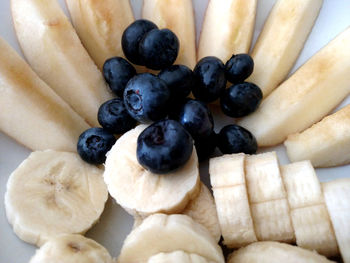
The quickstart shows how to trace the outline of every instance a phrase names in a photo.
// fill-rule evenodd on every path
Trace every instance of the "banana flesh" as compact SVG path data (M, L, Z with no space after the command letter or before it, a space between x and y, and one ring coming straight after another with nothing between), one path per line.
M180 263L178 262L185 263L206 263L210 262L206 259L198 255L194 254L189 254L183 251L173 251L175 252L167 253L160 253L151 257L147 262L148 263Z

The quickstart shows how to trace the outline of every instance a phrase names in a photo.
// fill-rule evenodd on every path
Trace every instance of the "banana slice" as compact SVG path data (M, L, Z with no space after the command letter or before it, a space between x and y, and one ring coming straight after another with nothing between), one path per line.
M73 263L113 263L113 260L111 256L105 248L96 242L91 239L86 238L80 235L64 234L51 239L42 246L31 259L29 263Z
M96 66L82 45L75 31L56 0L11 0L12 15L17 36L23 52L29 63L37 74L60 96L79 114L90 124L98 127L97 114L99 106L104 102L113 97L109 91L101 73Z
M160 253L149 258L148 263L199 263L207 263L210 261L208 261L204 258L198 255L194 254L189 254L183 251L173 251L175 252L167 253Z
M162 252L167 253L179 250L184 251L189 254L196 254L210 261L218 263L225 263L221 249L206 228L192 220L191 218L185 215L175 215L155 214L146 218L141 225L132 231L125 240L118 260L119 263L125 263L142 262L146 261L153 256Z
M32 154L11 174L7 184L7 190L5 196L5 202L6 214L9 221L18 237L26 242L40 246L50 238L62 233L85 233L99 218L104 209L104 206L108 196L107 188L103 181L102 171L94 166L88 164L81 160L77 153L60 152L49 150L30 153Z
M27 147L33 150L43 150L48 148L58 150L75 152L77 139L82 132L89 128L88 124L75 112L36 75L29 66L4 40L0 38L0 101L2 108L0 115L0 129L8 135Z
M104 179L108 187L109 192L114 199L130 214L144 216L158 212L167 213L181 213L190 200L194 199L198 194L200 189L200 182L197 156L194 148L192 155L186 164L182 167L173 172L161 175L152 173L146 170L138 163L136 153L138 135L146 128L146 125L139 125L134 129L124 134L116 143L107 155L105 166Z
M290 263L326 263L335 262L329 260L323 256L317 254L317 253L291 245L275 242L258 242L250 245L244 248L238 250L231 254L229 258L228 263Z
M325 198L326 205L329 213L336 237L338 244L344 263L350 263L350 198L350 178L340 179L325 183L322 183L323 190Z

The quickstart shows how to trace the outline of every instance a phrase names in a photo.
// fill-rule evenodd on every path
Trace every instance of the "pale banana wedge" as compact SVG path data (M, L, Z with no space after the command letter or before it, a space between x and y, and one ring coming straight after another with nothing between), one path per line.
M5 196L5 205L7 218L17 236L26 242L38 245L39 246L49 239L59 234L82 233L86 232L99 218L104 209L105 203L108 197L107 189L102 176L102 171L94 166L88 164L81 160L78 154L65 152L59 152L50 150L33 152L10 176L7 185L7 190Z
M75 31L56 0L11 0L12 15L17 36L20 44L25 56L32 67L41 78L79 114L91 125L98 126L97 115L98 109L101 104L113 96L109 91L101 73L96 66L81 43Z
M326 263L335 262L329 260L325 257L311 251L294 246L286 244L275 242L257 242L236 251L229 257L227 263L289 263Z
M120 56L124 57L121 45L121 39L124 31L134 20L132 9L129 0L65 0L70 13L74 27L83 44L98 67L102 69L104 62L111 57Z
M335 113L326 117L322 120L303 132L290 135L284 143L285 144L288 156L291 161L310 160L315 167L329 167L346 164L350 162L350 136L349 132L350 128L350 104Z
M0 130L20 143L33 150L43 150L48 148L58 150L75 152L78 138L83 131L89 128L88 124L76 113L48 86L41 80L29 66L4 40L0 38L0 100L2 107L0 114Z
M149 258L150 259L146 262L149 263L207 263L210 262L206 259L198 255L194 254L189 254L183 251L173 251L175 252L167 253L160 253Z
M35 254L31 259L29 263L73 263L112 263L114 262L111 256L105 248L93 240L84 237L80 235L64 234L51 239L47 242L39 249L37 250Z
M175 215L155 214L146 218L141 225L132 231L125 240L118 259L118 263L123 263L144 262L153 256L162 252L167 253L179 250L185 251L190 254L196 254L210 261L218 263L224 263L224 258L221 249L206 228L192 220L191 218L185 215Z
M196 61L196 37L194 13L192 4L192 0L144 0L143 4L142 17L152 21L160 28L167 28L173 31L178 37L180 44L179 54L175 64L183 64L192 69L195 67Z
M350 93L350 49L346 47L350 46L350 28L348 28L321 50L302 66L288 79L283 83L263 101L257 111L243 119L238 124L249 130L255 135L259 146L272 146L281 143L286 139L288 135L302 131L321 119L340 103Z
M336 238L344 263L350 263L350 179L348 178L346 179L340 179L325 183L322 183L322 186L325 198L326 205L329 213L334 230Z
M198 60L207 56L215 56L221 59L224 63L231 58L232 54L244 53L248 53L250 48L251 43L254 30L257 5L257 0L210 0L205 15L198 48Z
M107 155L105 166L104 179L108 187L108 190L112 197L130 214L145 216L150 214L159 212L164 213L181 213L190 200L194 199L198 194L200 189L200 182L197 157L195 149L194 149L191 157L185 165L173 172L161 175L152 173L144 169L139 163L136 156L137 140L138 136L146 127L146 125L139 125L134 129L124 134L116 143Z
M251 55L254 61L254 72L247 81L255 83L261 88L264 97L268 96L288 75L300 53L308 36L312 29L324 0L280 0L277 1L267 19Z

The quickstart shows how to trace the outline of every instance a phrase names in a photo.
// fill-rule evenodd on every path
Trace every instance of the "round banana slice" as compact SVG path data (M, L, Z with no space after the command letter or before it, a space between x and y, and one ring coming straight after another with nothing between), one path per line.
M187 216L178 214L173 215L155 214L144 219L142 223L130 233L124 242L118 261L120 263L146 262L153 256L162 252L167 253L180 250L190 254L195 254L202 257L211 262L224 263L224 257L221 249L207 229Z
M185 263L209 263L209 261L202 257L198 255L194 254L189 254L183 251L173 251L175 252L167 253L160 253L153 256L148 259L147 263L165 263L163 262L170 263L180 263L178 262Z
M5 196L5 205L7 217L14 230L18 237L26 242L38 245L39 246L51 237L64 233L84 233L98 220L104 208L105 203L108 197L107 189L102 176L103 171L82 161L77 153L59 152L51 150L33 152L11 175L7 184L7 190Z
M146 216L155 213L179 213L183 210L190 200L196 197L200 189L200 183L197 154L194 147L192 155L186 164L173 172L165 174L154 174L144 169L138 162L136 154L137 142L138 135L148 126L144 125L139 125L134 129L124 134L119 139L107 155L105 166L104 179L108 187L108 190L112 197L129 213L135 216L136 215Z
M35 255L31 259L29 263L73 263L112 263L113 261L111 256L105 248L93 240L80 235L67 234L63 234L51 239L44 244L41 248L37 250Z

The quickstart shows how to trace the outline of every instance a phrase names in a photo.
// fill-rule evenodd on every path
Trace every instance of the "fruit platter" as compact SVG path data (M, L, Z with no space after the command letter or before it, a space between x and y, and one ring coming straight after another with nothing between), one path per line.
M0 7L0 97L3 106L0 119L0 263L136 263L199 263L350 262L350 0L1 0Z

